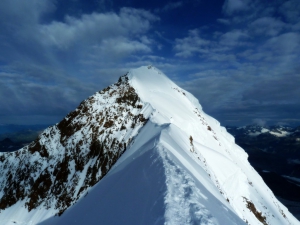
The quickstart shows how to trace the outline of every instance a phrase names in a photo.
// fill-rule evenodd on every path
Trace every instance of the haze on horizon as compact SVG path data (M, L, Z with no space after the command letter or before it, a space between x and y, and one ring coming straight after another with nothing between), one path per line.
M222 125L243 125L252 123L265 124L277 124L300 125L300 120L300 0L263 1L237 0L222 0L203 1L199 0L165 1L156 1L146 2L134 0L120 1L105 0L97 1L69 0L62 1L48 0L29 0L25 2L20 0L0 1L0 124L49 124L58 122L69 112L77 107L82 100L111 84L130 69L145 65L152 64L161 70L180 86L197 97L205 112L219 120Z

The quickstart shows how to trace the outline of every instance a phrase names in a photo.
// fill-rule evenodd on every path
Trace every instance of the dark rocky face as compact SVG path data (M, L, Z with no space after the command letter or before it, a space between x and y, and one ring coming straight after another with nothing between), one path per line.
M129 84L126 74L116 83L97 93L81 103L78 108L71 112L58 124L48 128L31 144L15 152L7 153L0 153L0 175L2 179L0 186L0 209L6 209L21 200L25 200L25 207L30 211L38 207L47 208L55 208L58 215L62 214L66 209L87 193L87 190L103 178L129 145L139 129L148 121L141 112L144 106L134 89Z

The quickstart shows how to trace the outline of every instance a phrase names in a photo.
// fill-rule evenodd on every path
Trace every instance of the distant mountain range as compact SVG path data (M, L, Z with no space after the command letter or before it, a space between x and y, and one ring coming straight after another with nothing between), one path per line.
M14 142L18 142L23 144L25 143L29 143L37 138L38 135L45 129L49 126L48 124L40 125L25 125L5 124L0 124L0 141L6 138L8 138L12 141ZM1 152L1 147L0 150ZM18 149L13 149L16 150Z
M278 126L269 126L269 127L254 125L249 125L247 126L239 127L227 126L227 131L235 137L235 142L245 150L248 154L250 163L262 177L266 183L274 193L289 209L299 220L300 216L300 126L296 127Z
M249 159L253 166L256 167L262 166L265 168L283 175L288 175L300 177L300 131L300 127L294 127L274 126L266 127L254 125L249 126L239 127L226 127L227 131L233 135L237 144L246 150L250 157ZM256 155L259 155L260 160L262 160L262 156L267 155L269 159L272 157L273 161L265 165L265 163L271 160L263 160L262 162L255 158ZM279 162L275 159L278 158Z
M18 150L35 140L42 131L48 127L48 125L20 125L8 124L6 125L0 124L0 152L9 152Z
M15 151L20 149L26 145L26 143L23 144L22 142L14 142L10 139L8 138L6 138L0 141L0 152L8 152Z
M248 125L246 126L238 127L230 126L226 126L227 130L231 130L232 134L237 135L245 135L253 137L255 137L259 136L263 134L268 134L272 135L276 137L288 137L288 136L298 138L300 137L300 126L297 127L281 126L278 125L270 126Z

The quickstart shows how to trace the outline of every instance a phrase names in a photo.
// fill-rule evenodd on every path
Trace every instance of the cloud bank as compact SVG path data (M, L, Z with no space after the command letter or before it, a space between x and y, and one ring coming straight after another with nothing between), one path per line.
M133 68L143 65L153 64L198 98L205 111L220 120L222 124L239 125L260 121L271 124L279 123L300 124L300 94L298 86L300 82L299 66L300 58L300 4L298 0L261 1L235 0L226 0L221 4L198 1L127 2L111 1L107 0L90 3L81 0L60 2L53 0L29 0L25 2L20 0L0 1L0 104L2 105L0 113L0 123L55 123L87 97L97 91L116 81L118 77Z

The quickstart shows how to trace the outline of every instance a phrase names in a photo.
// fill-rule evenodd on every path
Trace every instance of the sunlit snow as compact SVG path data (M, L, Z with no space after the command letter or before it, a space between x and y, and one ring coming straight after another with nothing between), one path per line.
M276 198L247 160L248 156L245 151L235 144L234 139L217 121L203 112L198 100L189 93L179 87L169 79L159 70L151 66L130 70L128 75L130 84L144 103L143 112L149 116L149 120L141 129L125 152L105 177L90 190L86 196L82 198L59 217L54 217L44 220L45 211L41 210L41 217L38 223L42 225L92 224L132 224L159 224L172 225L195 224L255 224L260 225L264 223L272 225L295 224L300 224ZM4 217L6 224L30 224L30 215L16 205ZM22 215L18 215L18 211L22 211Z

